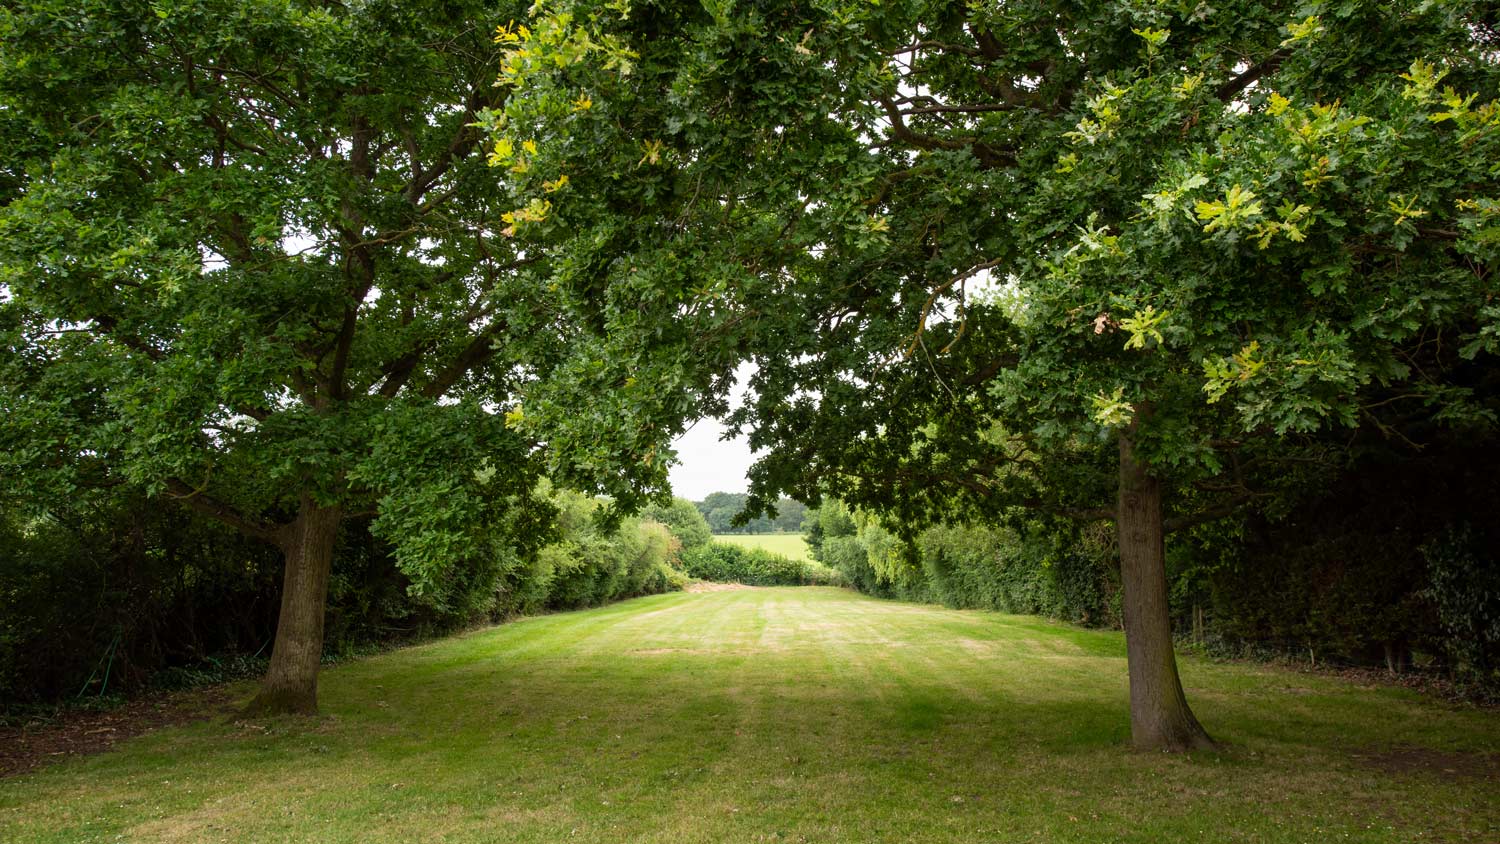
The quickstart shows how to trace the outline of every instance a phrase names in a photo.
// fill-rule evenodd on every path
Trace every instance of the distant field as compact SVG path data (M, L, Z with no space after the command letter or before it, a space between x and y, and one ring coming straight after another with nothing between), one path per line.
M799 560L811 560L808 548L802 534L764 534L754 535L716 534L712 537L715 541L747 547L758 548Z

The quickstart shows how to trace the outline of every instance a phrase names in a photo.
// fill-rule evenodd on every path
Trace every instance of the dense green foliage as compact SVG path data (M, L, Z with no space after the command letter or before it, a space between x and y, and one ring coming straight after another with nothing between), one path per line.
M1199 10L1129 2L1005 4L954 9L944 4L774 4L748 9L659 2L609 9L586 0L540 6L526 34L510 33L501 78L519 89L489 121L499 150L536 148L504 181L525 196L569 176L547 225L519 227L516 237L542 245L560 240L575 258L561 284L617 283L647 320L687 311L673 334L615 335L622 357L715 379L740 355L754 358L753 399L733 417L767 453L756 468L752 511L790 493L833 492L858 505L899 513L912 530L961 509L989 519L1015 505L1098 512L1114 497L1109 439L1128 430L1155 473L1190 490L1169 500L1169 517L1248 503L1267 490L1241 487L1236 464L1300 459L1298 434L1361 424L1384 432L1412 412L1456 430L1488 427L1494 414L1474 392L1468 361L1491 359L1496 143L1494 23L1485 4L1336 2L1309 14L1296 3ZM785 28L799 39L760 37Z
M742 358L756 363L749 400L726 416L762 455L752 471L750 513L788 494L812 502L829 493L880 517L912 547L932 524L973 524L992 529L1023 519L1115 520L1139 703L1131 712L1146 740L1184 748L1208 741L1187 710L1172 665L1163 535L1241 514L1276 521L1343 472L1361 473L1375 450L1411 459L1436 440L1494 436L1500 245L1500 36L1493 4L1468 0L1157 4L1129 1L948 4L943 2L609 3L564 0L541 5L505 45L501 79L516 92L488 121L498 149L531 143L526 172L505 177L523 197L566 175L577 192L557 201L553 226L520 228L516 236L579 256L561 284L619 286L648 321L683 316L675 333L616 337L621 358L649 356L678 379L726 389L725 373ZM1200 573L1227 558L1211 534L1184 541L1170 540L1175 566ZM1404 593L1393 581L1367 589L1368 616ZM1329 562L1321 556L1295 565L1312 587ZM940 576L952 554L930 560Z
M71 508L55 508L21 521L11 518L0 526L0 706L132 693L148 687L218 680L263 667L277 618L281 564L275 551L211 520L178 509L157 507L142 497L104 498L94 496ZM325 653L335 655L387 643L435 635L479 623L552 610L573 609L680 588L687 580L678 569L678 540L660 523L631 517L607 528L596 517L600 504L577 493L561 491L549 495L560 515L545 531L554 541L532 552L501 544L453 560L420 588L399 566L389 546L370 533L367 521L350 521L341 535L331 577Z
M551 504L532 493L543 476L630 506L665 489L668 462L659 455L694 407L688 391L661 384L648 395L599 386L572 416L591 420L588 443L523 426L525 396L593 361L587 334L601 331L598 299L575 299L550 281L558 255L514 241L507 196L495 189L476 119L508 95L493 83L500 64L490 34L493 20L522 13L485 0L377 0L350 6L300 0L190 0L163 4L132 0L27 0L0 8L0 133L7 150L0 187L0 472L12 481L6 493L47 508L83 491L125 487L165 506L181 506L283 550L287 605L270 659L264 707L313 712L325 592L340 526L370 533L417 593L454 587L446 570L510 547L527 560L546 537ZM570 601L589 602L617 593L616 585L568 583ZM436 606L468 600L439 594Z
M540 550L530 564L517 571L514 580L502 587L496 608L506 614L593 606L619 599L680 589L686 580L674 566L683 545L666 526L655 521L627 518L611 529L601 526L596 514L601 503L577 493L562 492L556 496L560 509L561 540Z
M279 562L274 550L185 512L155 507L138 497L88 498L69 508L23 518L10 509L0 524L0 703L32 702L137 689L164 667L203 669L210 659L255 654L267 640L275 620ZM331 632L330 642L346 638ZM371 596L380 588L370 583Z
M1474 683L1480 691L1500 698L1500 568L1494 564L1495 528L1493 523L1480 530L1467 526L1434 539L1424 548L1430 567L1430 585L1422 596L1432 601L1443 635L1443 648L1461 670L1461 677ZM1484 533L1490 534L1486 544Z
M674 498L669 505L650 504L641 511L641 516L655 521L667 526L677 538L684 550L695 548L711 541L713 532L709 524L703 517L699 509L693 502L680 498Z
M546 352L510 314L537 307L519 292L530 288L502 240L481 234L494 211L482 192L487 174L469 119L493 97L485 33L465 19L485 16L487 7L375 3L353 16L317 4L203 1L153 9L146 3L100 0L83 3L26 2L6 10L0 71L11 181L0 218L0 328L6 348L1 389L5 472L37 493L63 494L74 487L123 482L268 539L297 512L305 495L320 504L380 512L373 525L417 583L522 513L541 467L531 442L506 428L493 406L513 404L519 364L541 362Z
M905 542L864 513L851 514L841 502L830 499L810 514L809 522L818 525L820 540L814 552L815 558L840 573L849 584L863 593L904 600L937 603L956 608L1043 615L1088 625L1118 626L1119 583L1112 564L1113 547L1105 533L1072 531L1062 535L1047 534L1034 525L1030 532L978 526L938 526L922 531L912 542Z
M709 581L760 586L841 585L842 578L822 564L812 561L798 560L758 548L752 548L721 542L712 542L706 545L684 552L682 556L682 568L689 576Z
M1324 470L1330 485L1305 491L1294 507L1273 516L1252 515L1200 526L1185 534L1168 558L1176 631L1212 652L1238 656L1288 657L1332 664L1448 672L1461 682L1459 690L1480 700L1500 695L1500 649L1496 535L1482 526L1493 523L1497 458L1486 446L1436 443L1418 459L1398 459L1379 449L1345 471ZM808 515L808 536L817 558L842 573L850 584L866 594L964 607L1035 613L1085 624L1119 625L1119 583L1112 536L1100 526L1083 529L1032 522L1013 528L939 526L904 542L871 517L830 499Z

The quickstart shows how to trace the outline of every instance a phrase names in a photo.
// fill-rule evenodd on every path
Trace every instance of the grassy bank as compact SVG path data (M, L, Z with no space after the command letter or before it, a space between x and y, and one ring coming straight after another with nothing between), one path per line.
M833 588L785 588L653 596L594 610L534 618L330 669L323 681L323 718L203 724L171 728L125 743L118 752L70 761L0 783L0 841L62 841L841 842L1479 841L1500 839L1500 784L1492 779L1500 735L1497 713L1449 708L1406 692L1261 667L1185 661L1185 684L1202 720L1226 745L1222 752L1173 757L1128 752L1122 638L1031 619L878 601Z

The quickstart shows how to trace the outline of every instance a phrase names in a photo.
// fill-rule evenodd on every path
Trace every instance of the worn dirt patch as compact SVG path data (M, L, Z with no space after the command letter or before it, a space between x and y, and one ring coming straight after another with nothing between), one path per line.
M690 593L699 593L732 591L753 589L757 587L736 583L720 583L704 581L699 581L686 585L683 591Z
M996 653L999 649L995 642L985 641L962 637L956 639L955 642L960 648L969 653L984 656L988 656Z
M105 711L69 711L14 727L0 727L0 778L21 774L51 762L74 756L106 752L119 742L165 726L187 723L230 713L231 695L224 685L139 699Z
M1500 754L1456 751L1445 751L1416 747L1397 747L1399 748L1368 749L1354 753L1354 758L1365 765L1385 772L1426 774L1444 778L1458 778L1500 781Z

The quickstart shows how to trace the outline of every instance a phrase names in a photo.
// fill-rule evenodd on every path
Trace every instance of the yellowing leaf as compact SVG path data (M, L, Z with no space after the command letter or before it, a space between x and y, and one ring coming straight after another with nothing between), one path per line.
M487 161L490 166L502 166L511 162L514 155L514 145L510 139L502 137L496 141L494 147L488 157Z
M1122 427L1130 423L1134 416L1134 407L1123 398L1123 388L1117 387L1112 394L1099 393L1092 397L1091 402L1093 411L1092 416L1098 423L1107 427Z
M1190 96L1200 88L1204 80L1204 74L1201 73L1192 75L1185 75L1179 83L1173 87L1173 95L1178 99L1184 99Z
M1203 231L1229 230L1257 220L1262 214L1262 207L1254 193L1236 184L1226 193L1224 200L1211 202L1200 201L1195 204L1195 212L1199 220L1206 221Z
M1144 310L1135 312L1131 317L1120 320L1119 326L1130 334L1125 345L1125 349L1145 349L1148 340L1153 340L1158 344L1164 343L1164 337L1160 330L1160 326L1170 314L1170 311L1157 312L1153 306L1147 306Z
M529 30L524 26L516 28L514 19L497 28L493 41L498 44L510 44L519 43L529 36Z
M1285 47L1290 46L1300 40L1306 39L1325 32L1320 17L1315 15L1310 15L1300 22L1287 23L1286 28L1290 36L1282 41L1280 46Z
M659 163L664 147L664 143L659 140L652 140L641 143L645 154L638 162L637 166L648 163L654 165Z
M1398 194L1388 201L1388 209L1396 215L1394 225L1399 226L1409 220L1423 217L1427 215L1427 211L1416 206L1417 198Z

